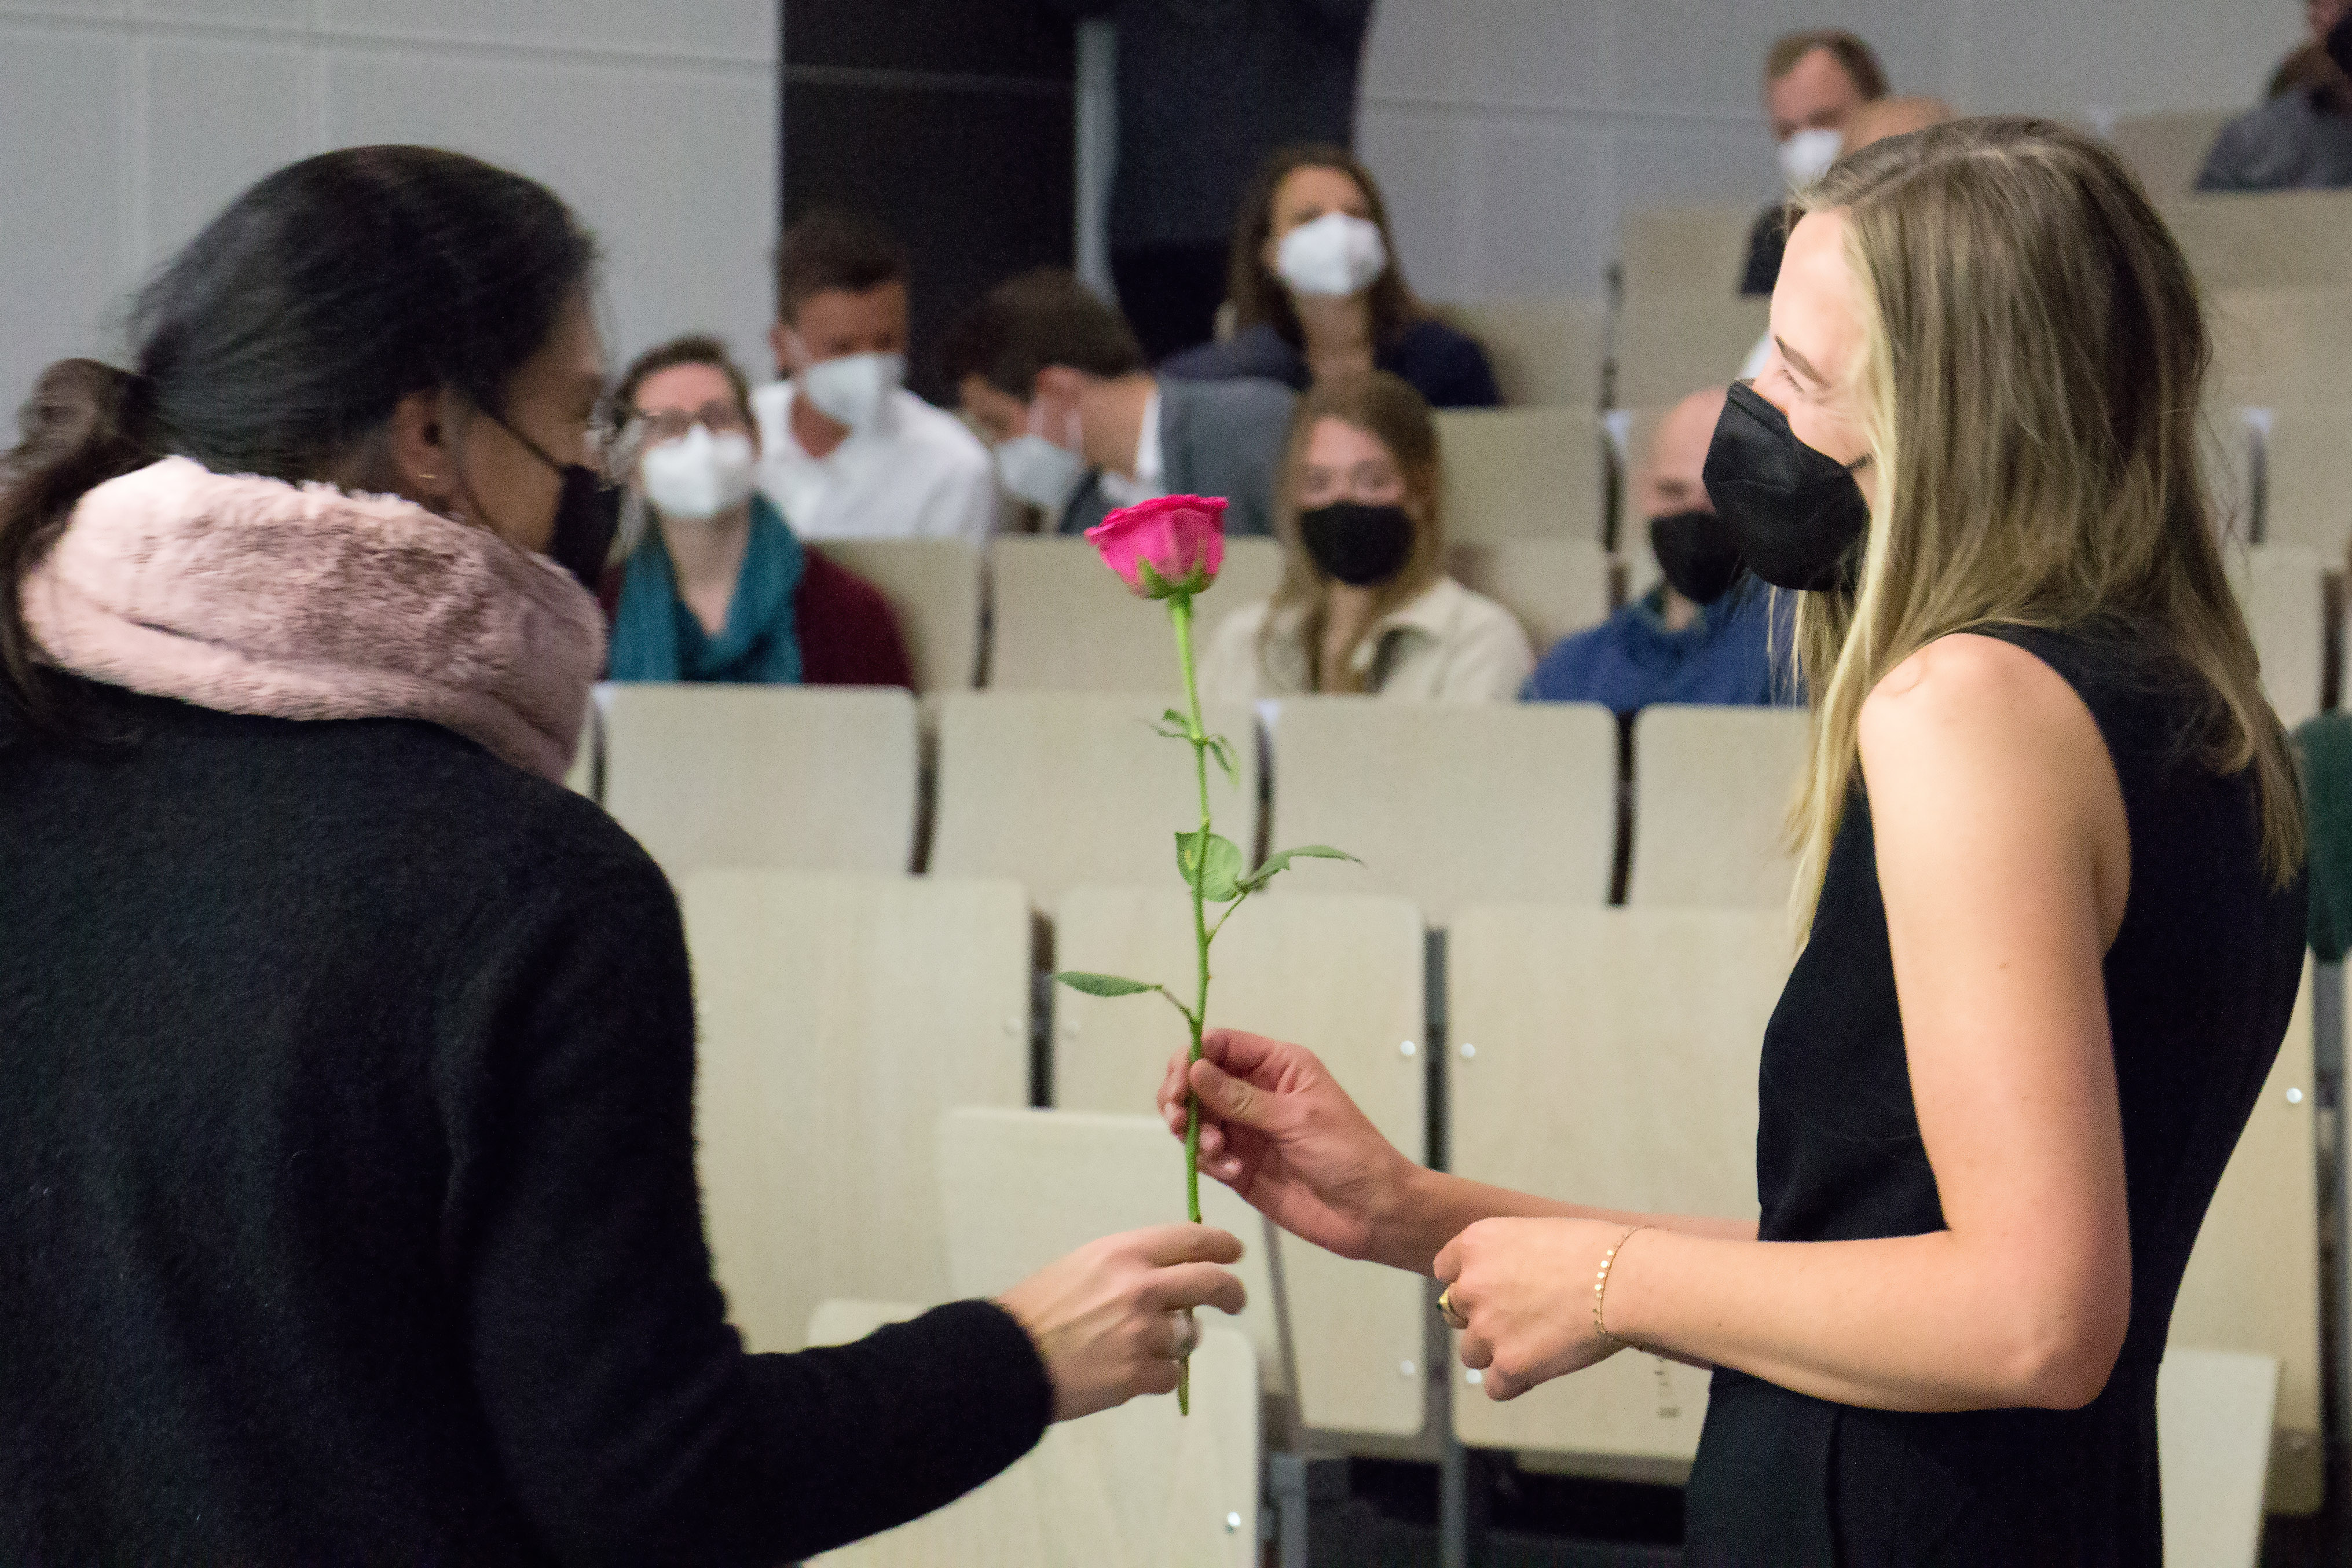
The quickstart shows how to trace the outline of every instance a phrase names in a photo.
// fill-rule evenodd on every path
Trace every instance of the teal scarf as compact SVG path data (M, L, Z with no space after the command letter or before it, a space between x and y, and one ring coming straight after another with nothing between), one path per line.
M803 546L764 496L751 497L750 535L721 634L712 638L677 593L669 555L657 527L650 528L628 561L611 640L609 679L616 681L800 684L802 678L801 650L793 610L804 567Z

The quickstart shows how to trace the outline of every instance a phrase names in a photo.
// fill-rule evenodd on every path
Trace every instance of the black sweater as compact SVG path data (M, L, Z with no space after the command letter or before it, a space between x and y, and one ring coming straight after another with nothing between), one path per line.
M34 746L0 713L0 1563L768 1563L819 1551L918 1515L983 1480L1031 1447L1050 1415L1051 1388L1027 1335L996 1306L961 1302L848 1347L749 1356L727 1323L702 1235L692 1151L693 1027L687 956L674 896L651 861L602 811L437 728L407 721L305 722L240 717L93 689L103 711L136 739L105 756Z

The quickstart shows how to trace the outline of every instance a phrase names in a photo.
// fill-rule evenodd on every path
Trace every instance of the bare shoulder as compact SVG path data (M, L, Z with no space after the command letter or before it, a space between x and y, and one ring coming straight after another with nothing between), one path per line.
M2023 648L1995 637L1961 632L1938 638L1909 656L1881 679L1862 706L1858 736L1864 752L1968 741L1976 736L1995 736L2020 747L2081 742L2102 746L2094 719L2072 687L2056 670Z

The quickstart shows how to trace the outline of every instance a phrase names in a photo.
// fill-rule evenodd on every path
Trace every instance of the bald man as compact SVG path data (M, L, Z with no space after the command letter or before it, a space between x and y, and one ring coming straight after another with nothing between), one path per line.
M1630 497L1665 579L1598 626L1563 639L1542 659L1520 693L1524 700L1598 702L1622 715L1658 702L1762 706L1776 701L1776 687L1767 648L1769 594L1741 571L1727 532L1717 521L1703 482L1704 463L1727 394L1719 387L1694 395L1674 407L1657 426Z

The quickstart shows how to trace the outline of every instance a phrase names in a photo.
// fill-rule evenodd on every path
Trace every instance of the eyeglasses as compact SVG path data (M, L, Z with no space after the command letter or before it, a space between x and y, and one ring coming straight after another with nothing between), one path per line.
M714 435L749 433L749 422L741 410L731 401L715 400L696 410L669 409L635 412L630 425L641 432L644 445L657 445L684 437L698 423Z

